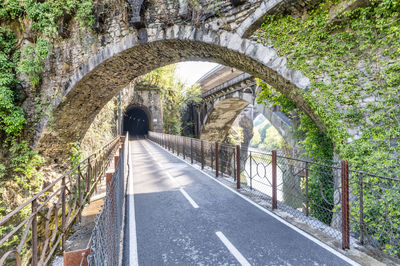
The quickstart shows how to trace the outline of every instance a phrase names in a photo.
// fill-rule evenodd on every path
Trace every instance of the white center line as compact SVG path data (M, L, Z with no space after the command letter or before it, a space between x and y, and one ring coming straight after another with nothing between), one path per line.
M190 203L193 207L194 208L199 208L199 207L195 201L189 196L183 188L180 188L180 191L184 196Z
M225 236L222 232L219 231L215 233L223 243L242 266L252 266L236 248Z
M173 183L179 187L180 191L193 207L194 208L199 208L199 206L190 196L180 185L174 177L170 174L168 170L164 170L164 172L173 182ZM161 168L163 168L161 164L162 163L156 162L157 165ZM151 153L154 157L153 152L150 151L150 155Z

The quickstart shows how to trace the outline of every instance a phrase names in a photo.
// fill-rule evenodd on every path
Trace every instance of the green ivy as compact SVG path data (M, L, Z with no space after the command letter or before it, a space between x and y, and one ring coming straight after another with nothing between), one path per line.
M322 133L318 130L308 117L300 112L301 120L300 129L303 133L303 144L309 156L317 159L332 157L333 149L341 158L349 161L350 168L393 177L399 177L400 171L399 159L400 149L400 70L400 0L369 1L368 6L342 11L340 7L345 1L338 0L332 1L324 0L300 18L291 15L267 16L262 28L258 32L258 37L262 43L273 45L280 56L285 56L288 60L288 67L299 70L311 80L311 86L308 91L303 92L303 97L319 117L327 131ZM384 226L383 217L390 217L393 224L400 224L400 214L398 208L400 201L395 182L387 182L374 178L367 178L366 182L373 184L365 193L364 198L365 202L364 209L369 228L368 233L383 250L390 254L399 255L400 247L398 242L391 241L400 235L396 227L391 227L393 232L381 232ZM278 102L285 107L292 108L285 98L264 86L263 98ZM355 221L359 218L359 210L355 201L352 210ZM357 196L357 180L352 180L354 186L352 190ZM349 134L351 129L360 132L356 134ZM339 10L336 16L332 16L334 9ZM380 189L381 186L392 187L386 190ZM355 223L354 228L355 232L360 230Z
M58 36L59 25L63 23L65 16L76 17L81 26L90 26L94 23L93 0L58 0L48 1L20 0L2 0L0 4L0 19L2 23L0 30L0 137L3 141L2 145L3 155L6 159L0 165L0 182L3 183L12 180L13 189L17 191L21 189L26 196L40 188L43 179L37 169L44 160L31 150L29 143L22 139L28 118L21 106L23 100L21 94L23 83L18 79L17 75L22 73L34 90L39 87L41 80L41 75L44 69L44 64L50 54L52 43ZM31 43L27 45L17 39L16 35L23 36L28 29ZM35 101L35 110L43 110L43 101ZM28 119L33 123L37 114ZM5 199L1 204L6 204L11 199ZM36 95L36 99L40 99L40 95Z

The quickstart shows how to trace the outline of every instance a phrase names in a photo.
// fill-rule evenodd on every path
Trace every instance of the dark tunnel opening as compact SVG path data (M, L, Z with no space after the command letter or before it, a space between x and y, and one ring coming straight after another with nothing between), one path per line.
M144 136L148 134L149 128L149 118L145 111L142 109L137 107L133 107L135 108L130 109L125 113L123 121L123 128L124 132L129 131L130 136L135 137L143 138Z

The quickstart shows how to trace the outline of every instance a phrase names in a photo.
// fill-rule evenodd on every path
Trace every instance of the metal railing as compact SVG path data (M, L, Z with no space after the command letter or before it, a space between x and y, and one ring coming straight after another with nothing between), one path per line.
M121 240L123 240L123 234L124 230L123 225L125 205L125 200L127 185L127 180L129 171L129 135L127 133L116 164L115 172L110 174L111 178L107 180L106 195L104 199L104 204L101 211L96 217L95 224L88 246L90 250L88 258L88 265L121 265L122 253L122 249Z
M7 262L16 261L17 265L25 264L36 265L47 265L59 246L64 252L66 237L71 227L76 220L81 218L81 213L86 203L90 202L90 197L96 189L100 179L103 175L116 147L120 141L119 137L104 146L104 147L81 162L70 171L54 181L41 191L14 210L6 215L0 221L1 230L0 249L3 254L0 260L0 266Z
M223 90L240 82L244 81L248 79L250 79L253 77L249 74L247 73L243 73L239 75L217 86L203 93L202 93L201 97L204 98L205 98L213 94ZM252 83L251 81L251 85L255 85L257 83L253 81Z
M288 157L275 151L269 152L264 152L233 145L159 133L149 132L149 139L157 143L172 152L191 162L200 164L202 169L206 168L225 181L234 182L237 188L243 190L258 202L262 202L274 209L281 209L314 228L318 228L326 234L340 241L343 249L349 249L351 242L377 248L386 253L395 257L400 257L400 179L375 175L349 169L347 161L323 163Z

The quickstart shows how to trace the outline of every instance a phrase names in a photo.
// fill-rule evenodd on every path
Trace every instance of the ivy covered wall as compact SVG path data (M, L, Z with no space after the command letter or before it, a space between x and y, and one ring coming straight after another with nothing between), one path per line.
M289 67L299 70L312 80L312 85L304 96L322 119L326 128L326 132L319 132L311 121L303 114L300 129L307 135L304 142L312 156L319 158L318 153L322 149L312 149L318 143L327 148L333 143L335 150L341 158L349 160L351 167L381 174L383 169L387 175L399 176L400 170L399 160L400 146L400 24L399 16L400 1L387 0L381 1L349 1L327 0L298 16L287 15L267 16L262 28L257 32L257 37L262 43L273 46L280 55L288 59ZM292 110L296 108L284 96L274 93L274 100ZM265 84L261 98L271 97L271 88Z

